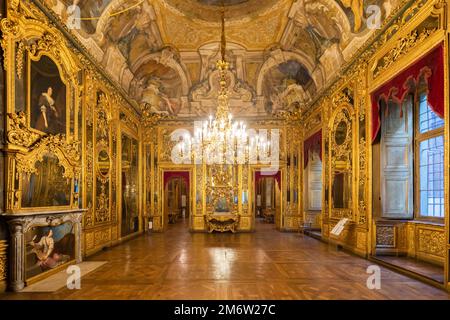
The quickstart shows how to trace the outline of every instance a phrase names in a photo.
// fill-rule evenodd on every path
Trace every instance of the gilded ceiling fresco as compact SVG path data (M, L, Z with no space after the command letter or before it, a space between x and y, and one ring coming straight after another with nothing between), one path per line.
M316 86L308 70L296 60L289 60L273 67L267 72L263 80L263 95L266 97L264 107L265 111L269 114L274 114L280 110L295 111L295 108L299 106L299 104L309 102L316 91Z
M173 11L184 15L192 20L198 20L216 23L220 20L220 11L222 4L222 0L160 0L159 2L164 6ZM279 4L285 2L282 0L225 0L223 2L226 8L227 17L230 21L241 20L249 20L254 18L259 15L263 15L268 11L276 10Z
M227 47L227 60L231 62L229 80L232 108L234 114L244 117L266 116L297 109L307 104L318 90L326 84L374 31L367 23L374 5L380 9L381 22L398 4L399 0L224 0ZM215 62L218 58L218 48L220 36L220 16L222 8L222 0L42 0L66 22L70 17L70 6L74 4L80 8L81 21L80 28L73 31L98 61L127 92L142 105L147 105L154 112L181 116L203 116L215 111L217 94L214 90Z

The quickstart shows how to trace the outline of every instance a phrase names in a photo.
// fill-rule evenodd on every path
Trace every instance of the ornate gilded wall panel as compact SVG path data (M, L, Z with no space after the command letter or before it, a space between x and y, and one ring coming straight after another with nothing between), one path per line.
M377 247L388 248L395 248L397 240L396 239L396 229L394 225L377 225L376 232L376 243Z
M286 230L293 231L298 230L301 221L303 220L301 216L285 216L284 219L284 227Z
M368 145L366 141L368 126L366 118L366 98L364 68L354 74L347 77L338 85L334 87L329 99L325 98L319 100L317 104L321 107L322 113L323 153L322 158L324 170L322 179L324 183L322 217L322 237L327 238L334 242L341 243L358 254L367 255L369 242L367 222L367 181L368 177L367 154ZM341 218L348 218L349 222L340 236L329 236L329 231ZM314 113L309 115L311 118Z
M445 232L444 227L440 226L427 225L426 223L405 222L393 221L378 221L375 226L376 234L375 238L376 252L377 255L390 254L405 255L434 263L443 264L445 255Z
M153 227L154 231L162 231L163 226L162 223L162 216L156 216L154 215L152 219L153 223Z
M201 231L205 230L205 220L203 215L201 216L194 216L193 219L193 230L196 231Z
M94 118L94 126L95 130L94 135L95 146L94 150L95 174L96 179L95 180L95 223L96 225L111 221L111 181L111 170L114 166L111 161L112 159L110 125L111 119L110 102L108 97L103 91L98 91L96 94L96 104Z
M2 33L1 45L4 52L4 66L7 72L7 107L6 136L9 150L15 150L6 157L8 167L7 196L8 210L12 213L25 210L46 211L48 204L40 203L36 207L26 180L21 177L26 174L43 186L56 186L58 190L65 190L65 186L59 185L55 178L58 174L51 174L47 184L33 174L54 171L69 181L67 196L60 201L63 205L51 206L52 210L83 207L87 209L83 217L83 250L85 254L94 252L118 238L117 191L117 139L119 106L133 114L134 106L128 105L92 62L72 45L77 40L66 38L31 2L13 1L9 3L8 18L1 21ZM136 122L125 120L135 131L139 130ZM51 80L49 75L55 75Z
M426 258L434 260L435 259L442 261L445 256L445 233L442 228L436 229L437 228L424 227L418 226L416 230L417 235L417 254L423 258Z
M247 231L251 230L252 224L252 217L245 216L241 216L239 220L239 230L243 231Z
M330 185L329 187L330 217L337 219L347 218L351 221L355 221L354 202L355 204L354 193L355 186L353 182L355 174L355 163L354 158L355 154L354 141L356 137L355 132L356 131L354 109L350 103L353 102L353 96L344 96L345 101L340 102L342 92L339 92L335 102L337 108L333 116L329 126L330 132L329 140L330 154ZM338 103L343 103L339 107Z
M8 152L6 152L8 176L7 187L6 210L11 213L27 210L34 211L47 207L60 208L75 208L79 206L80 168L81 162L79 136L79 100L81 89L80 69L77 65L78 61L74 54L67 48L67 43L58 30L43 23L39 14L32 7L24 6L17 7L18 3L11 3L7 15L1 22L3 32L1 42L6 73L6 87L7 91L6 104L6 141ZM51 199L42 197L43 194L51 195ZM68 179L64 184L61 180Z
M0 240L0 292L1 292L5 291L6 287L7 273L7 246L8 248L7 240Z
M195 214L198 215L203 215L204 213L204 189L205 183L204 185L205 178L204 180L205 175L203 171L205 166L201 165L196 165L196 194L195 198L196 204L196 210Z
M361 232L359 231L357 231L356 244L356 249L362 251L362 252L366 252L367 248L367 244L368 234L365 230Z
M360 225L366 225L368 220L367 216L368 190L367 186L368 172L368 151L369 145L367 142L367 132L369 132L369 128L366 113L366 99L367 101L365 86L365 77L363 73L357 82L356 97L357 119L356 123L358 132L358 143L357 147L358 155L356 159L358 166L358 170L357 177L358 175L357 198L357 223Z
M117 151L117 114L114 118L113 98L95 70L89 69L86 73L86 94L84 103L85 131L85 160L86 164L85 171L85 205L88 210L84 216L84 229L93 231L95 241L85 238L85 254L89 254L98 250L106 245L110 245L112 240L117 240L117 226L118 222L117 209L117 166L118 162ZM97 230L107 227L110 233L109 242L95 240Z
M436 38L443 35L440 29L444 29L445 17L445 6L443 2L439 1L429 1L427 4L425 0L415 2L398 20L398 24L394 24L386 31L385 36L381 38L378 44L381 48L374 55L371 64L371 71L369 74L369 81L374 83L379 83L384 81L385 74L390 74L397 68L401 68L408 64L408 59L403 59L410 56L414 59L421 54L415 50L416 46L431 42L431 46L436 42ZM418 15L419 18L412 19L413 15Z
M95 248L94 237L94 232L88 232L86 231L84 236L85 240L84 242L85 248L85 252L89 252L93 250Z
M109 228L107 229L105 229L97 231L94 232L94 247L99 247L103 245L108 244L111 240L111 229Z
M5 104L6 98L5 75L4 71L3 66L0 66L0 148L2 148L6 142L4 137L5 131L4 125L5 123L5 112L6 108ZM0 156L0 193L2 196L5 192L5 159L2 153ZM4 212L4 208L5 204L4 201L4 197L0 197L0 210ZM4 9L0 8L0 20L2 17L2 10ZM3 56L3 52L0 46L0 55Z

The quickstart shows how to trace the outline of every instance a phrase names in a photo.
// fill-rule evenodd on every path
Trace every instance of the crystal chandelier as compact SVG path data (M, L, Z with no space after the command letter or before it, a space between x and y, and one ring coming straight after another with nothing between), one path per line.
M256 151L260 148L268 147L271 143L265 143L257 136L254 138L250 138L247 133L246 124L242 121L234 121L230 111L227 84L227 72L229 68L229 64L225 59L226 48L224 8L222 8L221 25L222 25L220 50L222 59L217 61L216 66L219 72L219 82L220 88L218 94L218 104L215 116L210 115L208 120L203 121L201 126L195 129L193 141L189 139L190 144L194 142L194 148L205 156L207 161L218 163L242 163L247 161L252 150Z
M229 102L227 78L227 73L229 69L229 62L226 61L225 15L224 7L222 7L221 24L221 40L220 47L221 59L217 61L216 66L219 72L219 81L218 104L215 116L210 115L208 120L201 121L196 123L193 137L187 134L182 137L182 142L178 144L178 154L180 159L189 158L194 155L197 161L203 161L209 164L237 164L252 163L262 156L269 157L271 153L271 145L266 135L258 135L253 131L247 131L246 124L242 121L234 121L230 111Z

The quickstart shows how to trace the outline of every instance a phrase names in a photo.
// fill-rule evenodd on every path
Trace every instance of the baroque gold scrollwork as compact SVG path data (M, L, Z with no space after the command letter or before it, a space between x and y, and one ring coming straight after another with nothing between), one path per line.
M112 119L111 110L111 100L109 96L102 91L95 91L97 98L95 112L95 137L96 141L95 148L96 152L94 158L96 171L95 169L96 182L95 185L96 189L95 208L95 222L105 222L110 220L110 199L111 181L112 167L113 169L110 147L111 123Z
M237 206L234 201L234 195L238 195L238 184L233 185L233 170L237 170L236 167L227 166L223 165L211 165L207 171L206 192L210 197L210 201L208 207L208 213L215 213L216 208L220 207L220 201L226 201L226 206L231 213L237 213Z
M79 177L81 169L80 166L80 161L79 142L67 142L66 137L60 134L53 136L45 136L39 141L25 154L21 153L17 154L16 159L17 172L27 174L36 173L37 171L35 166L36 162L42 161L45 154L53 154L58 158L60 165L64 168L64 172L63 176L66 178L74 178Z
M151 105L147 103L145 103L140 106L141 107L142 117L142 123L145 128L150 128L155 126L162 120L172 120L176 118L173 116L161 113L156 113L151 110Z
M395 47L388 51L386 55L378 62L374 72L374 77L376 77L382 72L389 68L393 64L403 56L412 50L417 44L422 42L436 32L438 28L433 28L431 29L425 29L420 32L418 30L414 30L408 35L397 40Z
M38 141L40 135L36 133L31 131L27 124L27 118L25 112L20 112L18 113L7 113L8 116L11 121L10 128L7 133L7 139L9 143L22 147L28 148Z
M0 42L0 44L3 50L3 56L4 68L5 70L9 70L10 63L9 58L9 53L11 49L9 46L9 40L15 38L19 32L19 25L16 21L9 19L6 18L1 20L0 24L3 36Z

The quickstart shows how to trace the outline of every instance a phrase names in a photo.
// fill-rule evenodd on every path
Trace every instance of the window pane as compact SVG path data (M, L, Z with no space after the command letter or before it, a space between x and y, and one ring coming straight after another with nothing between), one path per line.
M420 142L420 214L424 216L437 217L444 217L444 142L443 135Z
M437 116L431 109L428 104L427 98L427 94L422 94L420 97L419 120L419 127L420 133L424 133L441 127L444 125L444 120Z

